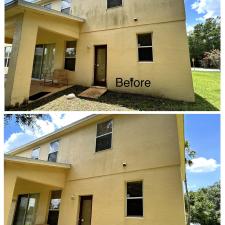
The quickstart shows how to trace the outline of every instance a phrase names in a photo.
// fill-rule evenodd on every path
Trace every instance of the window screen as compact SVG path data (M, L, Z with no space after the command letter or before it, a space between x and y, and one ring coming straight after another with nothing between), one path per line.
M142 181L138 181L136 182L128 182L127 185L127 216L143 216L143 186Z
M55 141L50 143L50 148L48 156L48 161L52 162L56 162L57 160L57 156L59 149L59 140Z
M71 71L75 71L76 54L76 41L68 41L66 42L65 57L65 62L64 69L70 70Z
M109 149L111 148L112 138L112 120L106 122L104 122L97 125L96 145L96 152L104 150Z
M122 0L107 0L107 8L117 7L118 6L122 6Z
M153 57L152 40L152 34L150 33L146 33L148 34L138 34L137 39L138 37L138 58L140 62L145 61L153 61Z
M39 159L40 149L41 148L35 148L37 149L33 149L32 153L31 158L37 160Z

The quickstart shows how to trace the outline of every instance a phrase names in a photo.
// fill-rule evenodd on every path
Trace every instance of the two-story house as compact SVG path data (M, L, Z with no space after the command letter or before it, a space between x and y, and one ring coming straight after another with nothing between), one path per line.
M184 199L182 182L185 176L184 143L184 124L182 115L92 115L74 123L12 151L5 156L5 225L41 225L45 224L54 225L149 225L185 225Z
M128 93L142 94L177 100L194 101L194 95L185 22L184 0L65 0L42 0L30 2L19 0L13 0L5 5L5 42L13 45L6 84L6 105L13 105L28 100L30 95L35 93L31 81L43 80L43 76L51 74L56 70L66 70L69 85L81 85L86 87L99 86L112 91Z

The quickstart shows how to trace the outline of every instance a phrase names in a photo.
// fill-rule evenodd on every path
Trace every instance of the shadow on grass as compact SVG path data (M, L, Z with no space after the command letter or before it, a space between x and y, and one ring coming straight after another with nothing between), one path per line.
M195 94L196 99L195 103L189 103L181 101L177 101L165 99L156 98L148 96L133 94L118 93L109 91L107 93L96 100L94 99L89 99L87 100L92 101L116 105L139 111L219 111L219 109L214 106L204 98L197 94ZM49 96L35 101L30 103L26 105L22 105L17 108L6 108L6 110L11 111L11 110L16 111L31 111L52 101L66 94L74 93L79 99L78 94L87 89L85 87L77 86L77 85L61 91L60 91Z

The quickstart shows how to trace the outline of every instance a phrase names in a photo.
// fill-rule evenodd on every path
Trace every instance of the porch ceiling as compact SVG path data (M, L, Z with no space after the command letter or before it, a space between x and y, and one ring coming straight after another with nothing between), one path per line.
M58 163L48 162L40 160L36 160L20 157L5 156L5 176L11 177L15 177L15 179L23 179L28 181L35 182L46 185L61 188L65 187L64 186L67 173L71 166L68 164Z

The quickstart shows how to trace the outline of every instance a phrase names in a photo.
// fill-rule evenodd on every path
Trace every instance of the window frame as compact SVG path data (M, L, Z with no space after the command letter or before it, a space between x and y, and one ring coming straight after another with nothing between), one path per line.
M4 53L4 67L7 68L9 67L9 64L11 56L12 50L12 46L4 46L4 50L6 54L6 49L9 48L10 50L11 51L7 52L7 56L6 57Z
M43 7L46 9L51 10L52 8L52 3L46 3L48 4L44 4Z
M125 217L128 218L132 218L130 219L134 218L143 219L144 217L144 181L142 180L128 180L126 181L125 182ZM142 199L142 205L143 211L142 216L134 215L136 216L129 216L127 210L128 202L127 200L130 199ZM142 184L142 197L127 197L127 188L128 190L127 185L129 183L135 183L137 182L141 182Z
M75 72L76 70L76 51L77 41L76 40L74 41L65 41L65 45L64 56L64 69L70 71ZM67 44L67 42L75 42L75 47L74 45L75 53L74 57L66 56ZM66 59L74 59L75 63L74 61L74 69L72 70L68 70L70 69L65 68L66 64Z
M31 159L35 160L39 160L40 158L40 147L39 147L32 149L31 158ZM34 158L33 156L33 152L36 150L38 150L38 158Z
M114 122L113 119L106 119L108 120L104 120L102 121L97 123L96 125L96 129L95 144L95 153L98 153L103 151L112 150L113 142L113 126ZM96 152L97 148L96 150L97 146L97 138L103 137L104 136L108 135L111 134L111 147L109 148L97 151ZM104 123L109 122L111 121L112 123L112 131L102 135L97 135L97 133L98 125Z
M138 33L136 34L137 48L137 62L140 63L152 63L156 62L154 61L153 46L153 32L144 32L142 33ZM141 49L147 48L151 48L152 52L152 60L144 60L140 61L139 56L139 49L143 48ZM151 35L151 39L152 45L150 46L139 46L138 41L138 36L141 35L146 35L144 34L149 34Z
M51 141L49 144L49 148L48 157L47 161L49 162L53 162L54 161L49 161L49 155L54 153L58 153L56 155L56 161L55 162L59 161L58 160L58 155L60 148L60 139L58 139ZM51 143L55 143L53 142L59 142L59 149L56 151L50 153L51 147Z
M107 10L111 9L120 8L118 7L123 7L124 5L124 0L121 0L121 5L110 7L108 7L108 1L109 1L111 0L107 0L106 5Z

